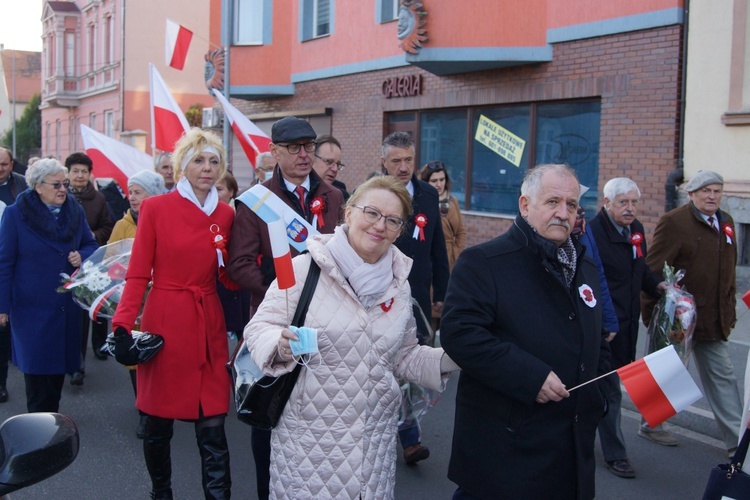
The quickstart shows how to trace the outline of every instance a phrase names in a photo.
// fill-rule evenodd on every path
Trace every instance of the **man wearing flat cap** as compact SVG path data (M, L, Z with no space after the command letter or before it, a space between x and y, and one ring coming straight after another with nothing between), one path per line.
M341 191L325 182L312 170L314 157L316 132L306 120L288 115L272 125L269 149L276 163L272 176L261 184L268 189L312 224L314 215L318 214L317 229L320 233L332 233L339 222L343 197ZM241 287L251 291L250 317L254 313L275 277L271 245L266 223L239 200L236 201L236 214L228 247L229 259L227 270L230 277ZM256 468L259 499L269 498L270 432L253 427L251 441ZM310 207L315 199L315 214ZM299 253L291 247L292 257Z
M728 213L720 209L724 180L718 173L704 170L697 173L685 186L691 202L664 214L657 224L647 263L653 271L661 273L665 262L676 270L685 269L685 277L679 284L694 296L697 307L697 320L694 336L693 352L706 397L713 411L726 448L731 453L736 449L741 419L742 406L737 382L727 348L727 340L736 321L736 295L735 272L737 253L734 221ZM657 301L642 293L643 321L648 325Z

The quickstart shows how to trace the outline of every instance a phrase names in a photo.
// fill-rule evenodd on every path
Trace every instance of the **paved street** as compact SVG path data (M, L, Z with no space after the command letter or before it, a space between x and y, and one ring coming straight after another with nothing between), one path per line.
M101 362L89 355L85 385L80 388L70 386L66 380L60 412L68 414L77 422L81 436L81 450L75 463L56 476L12 495L14 499L33 499L46 498L83 500L107 498L116 499L148 498L149 482L142 456L141 441L134 437L138 418L126 369L112 360ZM633 480L619 479L606 471L597 442L597 499L700 499L711 466L727 461L710 411L704 399L670 421L669 428L680 437L680 447L664 448L636 436L639 417L626 395L624 404L623 427L631 461L639 476ZM433 452L430 459L411 468L399 457L396 492L399 499L450 499L455 486L446 477L453 423L454 379L438 404L423 422L423 439ZM191 424L176 423L173 445L174 490L177 499L202 499L198 453ZM249 428L230 414L227 420L233 475L233 494L235 498L254 498L255 486L254 470L249 442ZM750 313L741 316L730 346L738 377L742 380L750 341ZM0 405L0 420L25 411L22 375L12 366L9 378L10 401ZM742 315L747 309L741 302L737 309ZM539 478L551 482L555 478Z

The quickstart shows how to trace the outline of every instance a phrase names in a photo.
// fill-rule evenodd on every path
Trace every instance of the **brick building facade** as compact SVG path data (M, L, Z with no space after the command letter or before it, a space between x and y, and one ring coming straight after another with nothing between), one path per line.
M404 67L351 74L296 83L293 96L251 100L233 99L235 105L263 128L289 110L329 108L331 129L317 132L330 132L341 141L346 169L339 176L351 189L364 180L369 172L379 169L381 139L392 129L391 117L406 113L422 114L433 111L524 105L589 102L600 105L599 144L590 147L598 149L598 170L593 188L600 191L606 181L614 176L628 176L637 182L643 193L639 215L649 236L664 209L664 186L667 175L678 163L681 99L682 24L557 43L553 44L554 58L550 62L468 73L439 76L415 67ZM507 229L516 213L516 209L505 209L499 212L466 210L463 215L469 231L468 245L472 245L493 237ZM386 99L383 93L383 83L392 77L421 75L421 95ZM598 191L596 199L589 202L586 214L591 217L602 202ZM422 163L437 158L418 158Z

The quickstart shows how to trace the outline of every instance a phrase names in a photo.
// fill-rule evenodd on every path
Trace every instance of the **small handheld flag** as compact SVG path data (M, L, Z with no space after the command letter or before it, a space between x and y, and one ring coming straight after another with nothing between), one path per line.
M277 283L279 289L287 289L292 287L296 282L292 263L290 247L288 242L285 225L282 219L267 223L272 251Z

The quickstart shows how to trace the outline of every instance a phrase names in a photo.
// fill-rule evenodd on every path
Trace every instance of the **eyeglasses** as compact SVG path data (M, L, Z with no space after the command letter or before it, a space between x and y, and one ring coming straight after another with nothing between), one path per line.
M431 170L438 169L443 168L441 169L445 169L446 167L444 163L440 161L435 161L427 163L426 167Z
M42 184L46 184L52 186L54 190L58 190L62 187L68 188L70 184L70 180L66 180L62 182L48 183L50 182L41 181Z
M307 143L301 144L284 144L276 143L276 145L282 147L286 148L289 153L293 155L299 154L302 148L308 153L314 152L316 147L316 142L312 141Z
M336 161L332 159L324 158L316 154L314 156L319 159L323 161L328 167L335 165L339 171L343 170L345 167L345 165L339 161Z
M371 224L377 223L381 218L385 218L385 225L388 230L397 231L404 225L405 221L399 217L391 216L386 216L373 207L352 205L353 207L362 209L365 221Z

